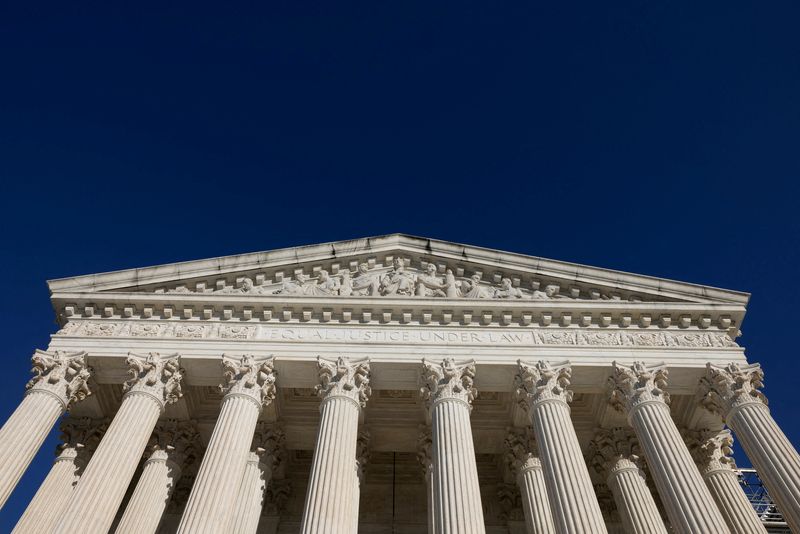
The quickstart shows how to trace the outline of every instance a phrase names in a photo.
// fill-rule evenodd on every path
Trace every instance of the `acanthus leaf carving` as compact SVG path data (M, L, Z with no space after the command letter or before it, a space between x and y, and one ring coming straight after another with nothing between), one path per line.
M643 477L644 458L642 457L638 441L632 429L617 427L612 429L598 429L589 444L587 458L589 464L593 466L596 472L606 479L620 471L630 469L637 469Z
M756 404L766 407L768 403L767 398L760 390L763 386L764 375L759 363L744 365L737 363L730 363L724 366L718 366L708 362L705 375L700 381L698 391L698 399L703 406L710 411L719 415L725 420L729 418L732 412L747 404Z
M58 350L51 352L43 351L37 349L31 359L33 376L26 385L26 394L39 393L46 393L58 399L65 411L71 404L82 400L91 394L89 385L91 378L91 371L86 362L86 351L70 353Z
M78 476L85 467L108 427L109 421L105 419L94 420L88 417L77 418L69 417L60 424L60 442L56 448L57 461L66 460L73 460Z
M532 428L527 427L523 429L513 428L509 430L504 442L505 448L505 461L510 473L516 477L531 469L541 468L541 461L538 455L538 449Z
M371 441L371 432L367 429L359 429L356 444L356 472L358 480L360 484L364 484L365 472L366 468L371 456L371 449L370 445Z
M278 470L283 468L286 460L285 455L285 433L283 427L279 424L259 421L256 427L254 434L252 448L255 453L260 457L260 461L269 467L273 477Z
M221 363L223 370L223 383L219 386L220 390L225 396L232 395L239 395L247 397L258 405L259 409L271 403L275 398L277 373L274 368L274 357L259 359L250 354L243 354L237 359L224 354Z
M423 398L428 404L429 408L438 401L452 399L460 400L470 405L477 395L477 390L474 386L475 368L474 360L458 364L453 358L444 358L441 363L430 362L423 359L421 375L422 385L420 391Z
M682 433L687 446L701 473L706 475L716 471L726 471L735 472L736 464L733 458L733 449L734 439L729 429L718 431L706 429L694 430L683 429Z
M417 440L417 459L423 469L423 474L427 477L432 476L434 465L433 466L432 450L433 448L431 428L423 425L421 425Z
M352 361L340 356L334 361L329 360L318 357L318 370L320 383L314 387L317 394L323 401L335 397L346 397L358 404L361 408L365 407L368 398L371 394L370 379L370 369L368 359Z
M148 459L166 461L170 469L178 473L194 463L200 455L197 446L199 439L196 422L192 420L167 419L158 423L155 428L148 444Z
M130 378L125 382L123 388L125 395L140 394L145 394L156 400L162 409L165 405L175 403L182 395L182 389L181 385L183 374L180 364L180 355L176 353L168 355L162 355L156 352L151 352L145 355L137 354L130 352L125 362L129 367Z
M567 389L570 384L572 371L570 362L566 361L554 364L546 361L540 361L530 364L518 360L518 371L515 377L515 390L523 408L532 410L538 405L544 402L555 401L566 403L572 402L573 392Z
M609 403L617 411L629 415L638 407L646 403L658 402L668 406L670 401L670 394L666 391L668 372L664 363L648 364L637 360L630 366L621 365L613 361L612 374L607 381L609 393Z

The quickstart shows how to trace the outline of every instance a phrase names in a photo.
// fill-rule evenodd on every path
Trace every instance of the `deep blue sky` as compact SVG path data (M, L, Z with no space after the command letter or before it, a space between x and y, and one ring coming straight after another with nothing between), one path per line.
M0 419L5 420L21 398L33 349L46 346L54 325L45 279L398 231L752 292L742 339L752 360L763 362L772 411L794 443L800 443L800 418L796 411L799 225L797 212L800 127L800 8L794 2L548 2L533 6L518 2L402 2L285 2L240 4L194 2L185 7L7 3L0 6L0 212L3 257L0 273L5 284ZM0 531L9 531L50 466L55 438L51 437L0 516Z

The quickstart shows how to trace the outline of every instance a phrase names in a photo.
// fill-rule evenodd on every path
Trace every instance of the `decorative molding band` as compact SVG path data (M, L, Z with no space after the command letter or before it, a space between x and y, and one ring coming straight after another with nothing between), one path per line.
M309 341L348 343L382 343L480 345L490 344L515 346L577 346L600 347L660 347L702 349L740 348L725 332L653 328L632 330L571 327L531 327L523 329L443 328L430 327L423 329L389 325L375 325L371 328L364 325L346 327L305 325L289 326L258 323L231 323L175 320L169 321L116 321L79 319L67 323L55 336L107 338L167 338L193 340L209 339L222 340L288 342Z

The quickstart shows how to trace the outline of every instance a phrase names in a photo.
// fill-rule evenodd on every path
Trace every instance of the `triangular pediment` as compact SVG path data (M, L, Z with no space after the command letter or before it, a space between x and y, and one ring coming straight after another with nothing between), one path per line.
M745 305L749 297L747 293L721 289L484 248L398 234L298 247L53 280L48 283L52 294L79 293L131 293L237 295L271 300L316 297L323 299L365 297L379 299L388 297L527 301L600 301L712 303Z

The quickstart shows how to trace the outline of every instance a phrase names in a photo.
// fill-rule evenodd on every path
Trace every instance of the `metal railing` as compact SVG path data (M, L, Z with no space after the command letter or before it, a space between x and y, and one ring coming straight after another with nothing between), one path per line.
M766 488L757 473L755 469L749 468L738 469L739 480L745 494L762 522L769 532L777 534L790 532L786 523L782 515L769 495Z

